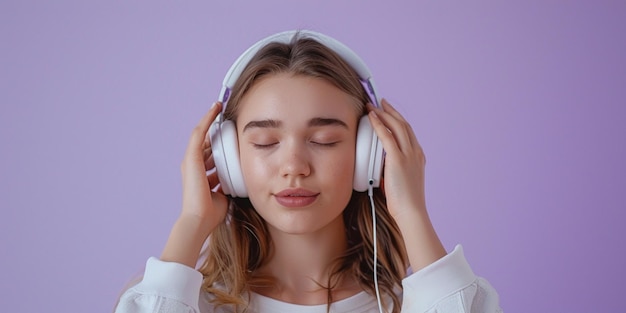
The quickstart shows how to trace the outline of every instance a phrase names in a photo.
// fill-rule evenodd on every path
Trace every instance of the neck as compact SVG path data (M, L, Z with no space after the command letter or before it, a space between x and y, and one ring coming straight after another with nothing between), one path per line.
M274 287L255 290L255 292L277 299L292 303L305 304L322 304L328 302L328 292L326 288L332 287L333 299L337 300L353 295L360 290L354 280L350 276L338 281L329 281L332 269L331 265L336 259L344 254L347 248L347 241L343 219L341 214L337 219L322 229L314 233L302 234L287 234L270 227L270 233L274 246L273 254L269 262L258 270L259 275L272 277L275 283Z

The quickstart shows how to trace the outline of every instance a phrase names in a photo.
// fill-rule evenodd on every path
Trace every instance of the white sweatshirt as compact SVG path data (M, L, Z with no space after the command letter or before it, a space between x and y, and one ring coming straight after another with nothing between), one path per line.
M475 275L464 257L462 247L458 244L451 253L421 270L410 275L402 281L403 288L398 294L402 300L401 312L455 313L459 312L488 313L502 312L499 306L498 294L487 281ZM129 289L123 294L116 309L116 313L136 312L145 313L226 313L233 312L232 308L224 306L216 308L209 302L211 295L201 290L202 274L194 269L178 263L164 262L151 257L147 262L143 279L140 283ZM327 305L299 305L287 303L251 292L249 306L246 313L283 312L327 313ZM379 312L375 296L361 292L354 296L332 303L329 312L355 312L374 313Z

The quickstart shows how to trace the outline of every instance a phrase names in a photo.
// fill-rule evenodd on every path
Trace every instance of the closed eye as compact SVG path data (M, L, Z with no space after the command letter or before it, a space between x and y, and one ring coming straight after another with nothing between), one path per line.
M340 141L328 142L321 142L311 141L312 144L325 147L331 147L336 146L339 142Z
M252 143L252 144L254 148L259 149L267 149L272 147L279 143L275 142L273 143L264 144Z

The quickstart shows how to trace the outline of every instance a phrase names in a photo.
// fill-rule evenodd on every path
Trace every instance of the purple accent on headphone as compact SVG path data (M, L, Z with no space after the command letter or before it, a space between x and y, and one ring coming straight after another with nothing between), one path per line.
M360 82L364 88L373 106L378 107L380 107L377 96L375 93L374 89L369 79L367 80L359 79Z
M227 88L226 89L224 93L223 99L221 99L223 105L224 104L228 101L228 100L230 96L231 91L229 87Z

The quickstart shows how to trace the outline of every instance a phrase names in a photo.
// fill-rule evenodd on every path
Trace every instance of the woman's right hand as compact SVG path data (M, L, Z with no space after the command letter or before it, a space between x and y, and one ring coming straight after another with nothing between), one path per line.
M224 221L227 212L228 202L226 197L221 191L211 151L211 144L207 134L210 126L217 116L221 109L221 103L214 104L208 112L194 129L191 135L181 167L183 191L181 214L173 227L161 257L161 261L177 262L191 267L195 267L202 247L206 239L217 226ZM207 176L207 169L211 174Z
M202 119L192 132L181 167L183 194L183 199L181 216L196 218L207 225L211 230L225 219L228 203L226 197L221 191L213 157L210 139L207 134L210 126L217 116L221 109L221 103L216 102Z

